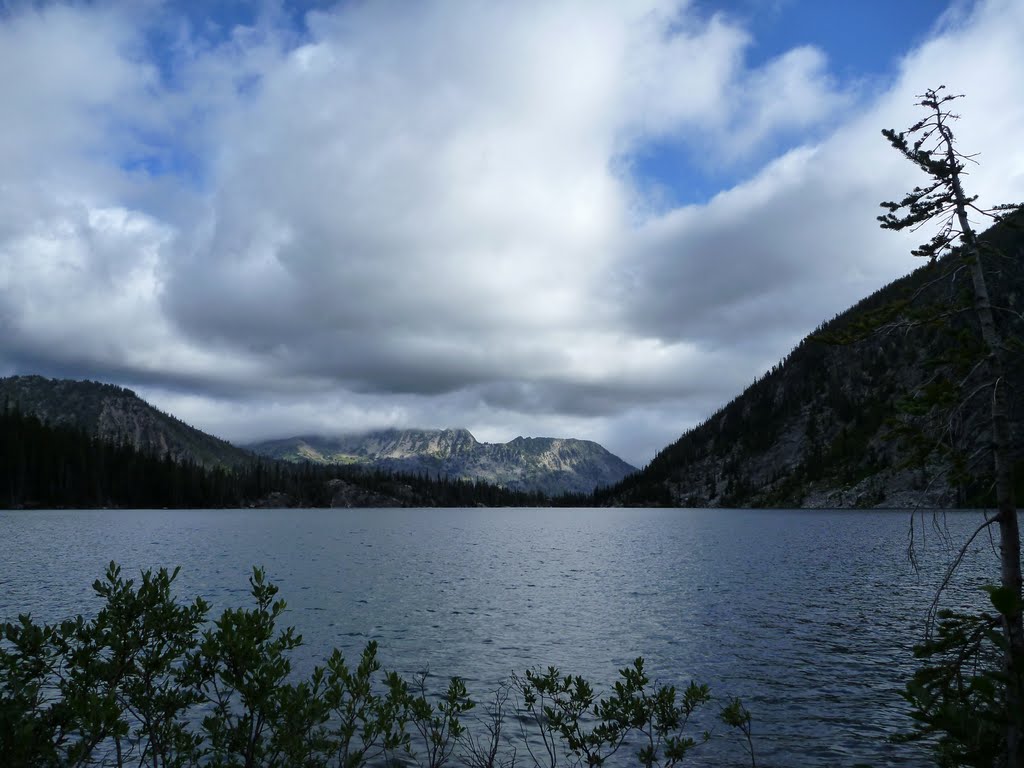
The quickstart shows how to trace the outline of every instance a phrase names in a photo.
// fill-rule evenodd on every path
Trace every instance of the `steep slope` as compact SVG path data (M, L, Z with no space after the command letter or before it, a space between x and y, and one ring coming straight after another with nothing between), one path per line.
M955 307L968 287L952 256L896 281L819 328L778 365L715 414L665 449L642 471L597 495L597 503L611 505L849 507L962 506L986 502L991 461L986 447L984 390L976 390L973 398L928 412L927 399L950 393L963 377L955 361L970 349L974 319L972 312L954 311L940 323L913 322L864 336L857 328L874 325L872 315L930 306ZM984 239L1002 252L986 254L985 267L1005 339L1024 339L1024 231L1003 227L986 232ZM916 451L948 440L971 456L968 464L958 468L948 455L910 466L906 460ZM1004 359L1011 388L1024 377L1024 360L1019 343L1009 346ZM1021 407L1012 413L1016 456L1020 460ZM919 429L908 438L899 438L902 426ZM855 343L834 343L852 335L862 337ZM925 416L908 416L915 409Z
M57 426L72 426L110 443L128 445L143 453L162 457L167 456L178 462L189 461L209 467L235 467L250 462L253 458L251 454L224 441L193 428L181 421L152 407L130 390L99 382L50 379L33 375L0 378L0 405L7 403L24 413L34 415L44 422Z
M505 444L481 443L466 429L426 430L388 430L342 437L299 437L268 441L248 446L257 454L294 461L306 460L323 464L351 464L399 472L468 480L480 480L514 490L539 491L549 494L572 493L590 493L594 488L616 483L635 469L597 444L589 441L570 439L519 437Z

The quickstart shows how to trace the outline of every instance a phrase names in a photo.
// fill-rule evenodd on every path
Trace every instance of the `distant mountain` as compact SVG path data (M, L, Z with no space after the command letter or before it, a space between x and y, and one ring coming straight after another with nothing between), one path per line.
M258 455L196 429L146 403L129 389L97 382L54 379L31 375L0 378L0 414L12 412L36 419L59 432L46 432L13 415L8 420L41 444L36 462L31 451L13 450L19 467L17 484L23 489L0 506L49 502L63 506L136 505L187 506L202 498L208 506L257 505L343 506L532 505L547 503L541 494L590 493L597 486L616 482L635 469L591 441L519 438L504 445L480 444L465 430L380 432L358 438L297 438L260 444ZM60 466L101 467L108 451L89 444L88 438L131 452L111 454L131 482L111 491L81 490L77 484L47 492ZM144 457L231 473L214 475L148 464ZM306 459L323 465L323 471L308 476L270 458L294 462ZM90 459L61 453L71 443L98 454ZM86 438L82 442L65 430L73 430Z
M513 490L538 491L551 495L566 493L590 493L596 487L614 484L636 469L593 442L573 439L519 437L505 444L481 443L466 429L424 430L399 430L395 429L341 437L297 437L261 442L247 447L255 453L289 461L309 461L320 464L360 465L376 469L468 480L479 480Z
M0 411L0 509L96 508L181 508L204 509L228 507L415 507L536 506L554 503L579 504L576 497L561 497L554 502L541 494L501 489L484 483L397 475L337 465L310 466L249 455L249 463L231 468L203 466L192 461L176 462L167 456L139 451L128 443L102 440L75 426L44 423L37 417L6 404Z
M970 348L975 321L973 311L951 311L939 324L917 323L873 334L856 343L826 343L848 336L872 315L889 309L932 304L949 308L969 289L969 279L951 258L920 269L886 287L829 322L799 344L787 358L716 413L663 450L644 470L597 494L596 503L607 505L664 505L728 507L952 507L991 504L991 455L987 446L986 389L968 400L957 394L950 404L929 412L928 400L952 393L964 374L954 371L954 360ZM1005 256L986 251L985 264L992 301L1008 349L1004 357L1011 402L1018 484L1024 479L1023 462L1024 408L1018 384L1024 380L1024 230L1000 226L982 237ZM936 445L941 439L968 448L966 464L956 466L950 456L935 455L918 467L906 461L918 450ZM909 439L899 437L901 425L919 424L921 431Z
M55 426L70 426L110 443L130 446L144 454L169 457L177 462L189 461L208 467L236 467L252 462L253 455L227 442L196 429L148 404L129 389L97 382L53 379L33 375L0 378L0 405L16 406L20 412L38 417L42 422Z

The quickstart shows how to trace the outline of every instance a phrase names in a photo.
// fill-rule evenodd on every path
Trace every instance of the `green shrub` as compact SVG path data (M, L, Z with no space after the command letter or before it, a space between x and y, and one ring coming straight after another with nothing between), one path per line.
M0 643L0 755L7 766L85 766L219 767L294 766L356 768L372 763L409 764L432 768L455 764L481 768L513 768L525 745L526 764L599 766L621 751L618 763L629 761L628 752L642 766L673 766L712 736L708 731L693 737L685 733L692 714L711 701L707 688L692 682L679 698L674 687L653 684L646 675L642 657L621 672L608 697L600 698L587 680L555 670L531 670L500 685L484 715L468 721L476 706L461 678L451 678L444 693L432 695L424 673L411 682L381 668L375 641L367 644L354 668L337 649L303 681L294 674L289 656L303 641L293 628L276 628L286 605L258 567L250 579L253 608L227 609L211 623L208 604L199 597L186 605L171 592L178 571L142 572L140 582L125 578L113 562L92 588L105 604L91 621L80 616L56 625L36 625L27 614L3 625ZM719 719L746 738L750 761L754 764L748 712L734 699L723 710ZM510 705L520 728L521 741L509 739L503 728Z

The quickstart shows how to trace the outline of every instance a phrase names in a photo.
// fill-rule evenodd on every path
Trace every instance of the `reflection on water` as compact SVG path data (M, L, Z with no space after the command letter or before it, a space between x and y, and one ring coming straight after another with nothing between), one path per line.
M931 526L923 546L927 571L916 575L905 557L909 513L792 511L471 509L463 510L253 510L0 512L0 620L29 610L37 620L55 620L98 608L90 586L112 559L129 575L143 568L183 566L177 586L182 597L203 596L218 610L247 602L250 567L261 563L288 603L286 618L306 640L296 665L305 672L337 646L353 659L368 639L378 639L384 666L408 675L427 669L439 677L461 675L479 699L512 672L549 664L609 685L619 669L641 654L653 679L685 685L691 678L708 683L719 696L739 695L752 712L760 765L927 765L919 747L887 745L885 737L906 725L898 693L914 664L909 648L921 637L923 617L949 549ZM986 574L997 574L995 556L984 542L970 558L956 600L974 600ZM956 542L978 518L972 513L951 513L947 521Z

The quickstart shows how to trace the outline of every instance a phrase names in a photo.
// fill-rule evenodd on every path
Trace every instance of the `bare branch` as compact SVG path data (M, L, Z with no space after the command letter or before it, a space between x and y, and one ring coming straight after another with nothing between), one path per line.
M998 517L989 517L985 511L985 521L977 527L960 548L953 560L947 568L939 586L935 592L926 618L926 637L931 635L941 596L948 587L952 579L977 536L998 521Z

